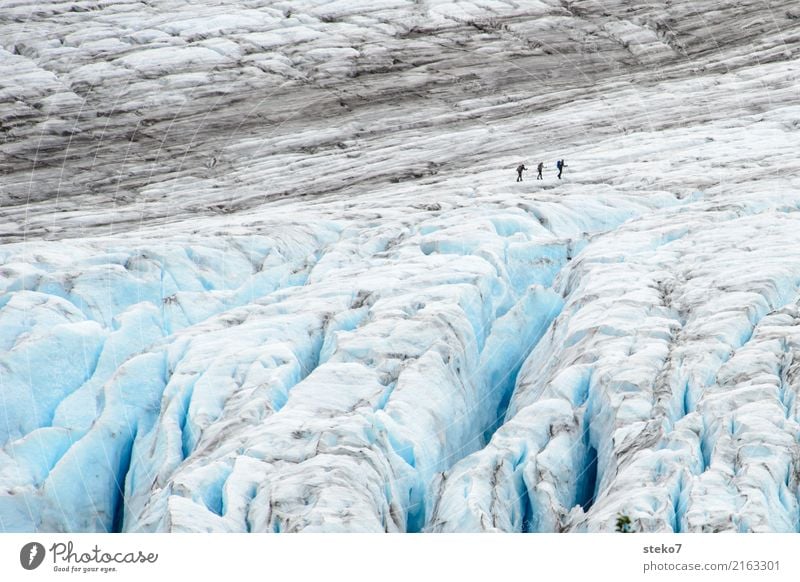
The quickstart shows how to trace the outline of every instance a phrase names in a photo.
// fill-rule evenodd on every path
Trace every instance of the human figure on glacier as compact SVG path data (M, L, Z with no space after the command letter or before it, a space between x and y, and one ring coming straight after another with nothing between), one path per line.
M558 179L561 179L563 170L566 166L563 159L557 161L556 166L558 170L558 176L557 174Z
M543 180L542 171L543 173L544 164L543 162L539 162L538 167L537 165L538 174L536 179L539 180Z
M527 169L524 164L520 164L516 169L518 175L516 181L519 182L523 181L522 178L522 172L527 170Z

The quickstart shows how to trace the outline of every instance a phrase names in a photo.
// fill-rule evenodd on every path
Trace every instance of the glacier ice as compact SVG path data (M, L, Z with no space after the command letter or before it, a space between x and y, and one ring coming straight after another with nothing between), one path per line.
M800 420L797 395L800 346L800 166L796 157L798 66L788 0L772 2L774 20L742 28L762 7L721 1L702 19L698 1L631 7L625 2L404 2L175 2L161 6L114 0L88 13L57 3L14 0L0 18L0 403L0 531L415 532L606 532L625 513L637 532L796 531L800 528ZM566 157L567 178L513 183L514 165Z

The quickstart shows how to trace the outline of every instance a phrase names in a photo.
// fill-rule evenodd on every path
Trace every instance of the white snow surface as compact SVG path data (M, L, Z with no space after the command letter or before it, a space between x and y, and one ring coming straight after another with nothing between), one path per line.
M626 514L637 532L786 532L800 530L800 103L800 15L793 1L675 1L630 8L626 2L385 1L61 2L11 0L0 11L0 463L0 531L261 532L608 532ZM546 162L545 179L514 182L516 164ZM555 179L554 159L567 158L564 180Z

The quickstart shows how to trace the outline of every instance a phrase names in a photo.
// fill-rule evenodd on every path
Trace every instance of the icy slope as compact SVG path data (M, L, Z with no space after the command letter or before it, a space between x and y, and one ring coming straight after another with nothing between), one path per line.
M104 234L172 220L174 213L226 213L254 207L281 196L336 194L354 196L391 188L392 183L432 184L450 190L453 176L506 167L536 152L549 159L573 153L576 145L640 130L655 130L761 113L788 98L780 81L758 71L733 93L719 90L712 78L755 65L791 60L798 41L798 10L793 0L705 0L641 3L546 0L521 3L499 0L264 1L221 2L206 0L71 2L5 0L0 17L0 236L61 238L91 234L90 227L104 227ZM685 80L674 86L657 85L664 80Z
M0 530L17 531L608 531L623 512L643 531L795 531L798 527L797 327L800 274L797 214L799 204L797 19L791 2L755 3L675 3L629 10L625 3L457 3L248 2L224 6L176 2L154 6L112 1L86 13L79 4L9 2L0 15L2 142L0 275ZM513 168L520 160L549 162L545 182L513 183ZM551 159L567 156L566 181L554 180Z

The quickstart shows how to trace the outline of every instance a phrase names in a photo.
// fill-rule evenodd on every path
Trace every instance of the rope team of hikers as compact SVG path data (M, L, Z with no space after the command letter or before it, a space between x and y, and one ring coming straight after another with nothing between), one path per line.
M556 161L556 168L558 171L557 178L562 180L562 175L563 171L567 166L563 159ZM517 175L517 182L523 181L522 176L523 171L527 171L528 169L524 164L520 164L516 169ZM539 162L537 169L538 172L536 180L543 180L543 176L542 174L544 167L544 162Z

